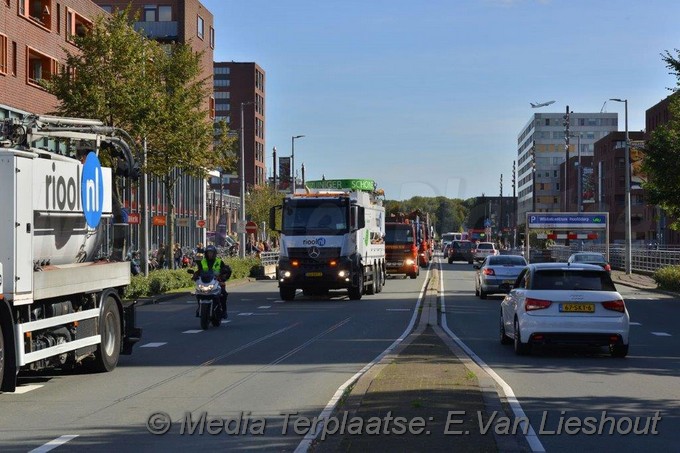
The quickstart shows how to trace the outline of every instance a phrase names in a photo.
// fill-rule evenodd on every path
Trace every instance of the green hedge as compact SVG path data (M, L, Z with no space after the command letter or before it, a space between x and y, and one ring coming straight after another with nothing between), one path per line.
M666 290L673 291L680 291L680 266L666 266L654 272L653 277L659 288Z
M170 270L159 270L151 271L148 276L141 275L133 276L130 284L126 289L124 296L125 299L134 299L162 294L173 290L186 288L188 289L194 286L192 275L188 273L186 269ZM236 280L259 275L261 267L260 260L252 257L243 259L232 257L225 259L233 271L230 280Z

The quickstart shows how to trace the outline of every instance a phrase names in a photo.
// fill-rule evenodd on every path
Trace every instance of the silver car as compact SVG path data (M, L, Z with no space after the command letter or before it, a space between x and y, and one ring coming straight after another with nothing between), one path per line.
M508 293L513 287L516 279L520 273L527 265L527 263L524 257L515 255L491 255L486 257L482 263L475 263L473 266L477 271L475 278L475 295L485 300L488 294L499 293Z

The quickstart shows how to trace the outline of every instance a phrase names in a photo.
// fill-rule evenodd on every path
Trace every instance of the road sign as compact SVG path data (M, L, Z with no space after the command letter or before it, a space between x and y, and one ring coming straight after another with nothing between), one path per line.
M246 233L246 222L241 220L237 220L236 225L236 232L240 234L242 233Z
M559 213L551 214L553 213L527 213L528 228L543 228L547 229L560 228L566 229L575 228L606 229L607 227L605 214Z
M152 217L152 225L155 226L165 226L166 224L166 217L161 215L157 215Z
M138 213L129 213L128 216L128 224L140 224L140 214Z
M201 219L196 221L196 227L199 228L205 228L206 224L206 221Z
M257 232L257 225L255 222L249 221L251 222L247 222L246 227L246 232L249 234L256 234Z
M189 225L189 218L184 217L182 218L177 218L176 221L176 225L179 227L188 227Z

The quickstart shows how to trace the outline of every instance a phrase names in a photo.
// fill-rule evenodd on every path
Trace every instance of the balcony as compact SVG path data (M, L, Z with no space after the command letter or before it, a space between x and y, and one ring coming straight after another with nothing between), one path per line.
M135 30L138 31L143 30L143 34L148 38L163 41L173 41L178 39L178 21L162 21L160 22L135 22Z

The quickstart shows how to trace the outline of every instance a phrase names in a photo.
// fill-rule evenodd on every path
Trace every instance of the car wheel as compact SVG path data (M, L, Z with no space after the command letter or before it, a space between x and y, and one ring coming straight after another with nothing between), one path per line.
M610 348L610 353L612 357L621 358L623 358L627 356L629 349L629 345L625 344L627 345L610 345L609 350Z
M525 343L521 342L521 335L519 325L517 319L514 322L514 350L517 355L526 355L530 354L531 350L531 343Z
M482 289L482 287L480 283L479 296L482 299L487 299L487 297L488 293Z
M506 345L511 344L513 340L509 337L506 334L503 318L502 312L501 310L500 321L500 342L502 345Z
M480 296L479 289L476 282L475 283L475 296L478 297Z
M450 258L446 261L448 261L448 264L452 264L453 262L454 261Z

